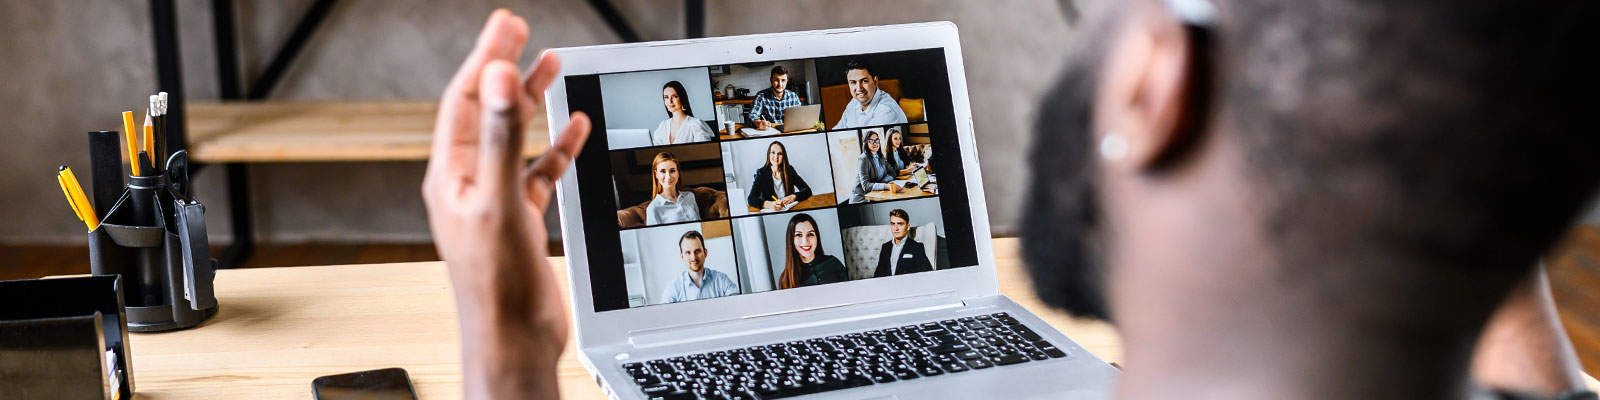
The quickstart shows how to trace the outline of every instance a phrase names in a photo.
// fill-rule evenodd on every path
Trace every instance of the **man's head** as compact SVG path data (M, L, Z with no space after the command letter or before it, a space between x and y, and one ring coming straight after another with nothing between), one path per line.
M789 70L785 67L781 65L772 67L769 79L774 96L782 96L789 80Z
M680 258L684 263L690 272L697 273L701 273L704 268L704 263L708 252L704 245L704 239L701 233L694 230L690 230L682 235L678 243L680 251Z
M1363 313L1441 306L1442 299L1473 299L1444 313L1441 323L1464 324L1480 318L1551 243L1594 190L1600 170L1600 135L1589 134L1583 108L1589 86L1574 84L1595 68L1578 33L1596 13L1592 2L1567 2L1530 7L1517 2L1477 0L1434 5L1405 2L1346 0L1297 5L1265 0L1228 1L1218 7L1214 25L1203 29L1181 23L1158 1L1104 3L1077 36L1068 65L1039 114L1034 137L1028 215L1023 221L1024 254L1042 300L1082 316L1127 318L1126 309L1158 300L1173 287L1198 290L1245 287L1274 295L1304 296L1323 305Z
M902 240L906 237L909 230L909 216L907 212L901 209L894 209L889 212L890 232L895 240Z
M878 83L876 75L874 75L870 65L863 59L850 59L845 65L847 84L854 99L862 104L863 106L871 102L873 97L878 90Z

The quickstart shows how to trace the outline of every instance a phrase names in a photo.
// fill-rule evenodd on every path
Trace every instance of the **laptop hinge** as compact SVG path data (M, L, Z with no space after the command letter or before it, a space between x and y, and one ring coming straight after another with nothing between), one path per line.
M952 291L946 291L898 298L817 307L741 317L723 320L669 327L630 331L628 340L634 347L642 349L722 339L873 319L952 308L962 307L966 303Z

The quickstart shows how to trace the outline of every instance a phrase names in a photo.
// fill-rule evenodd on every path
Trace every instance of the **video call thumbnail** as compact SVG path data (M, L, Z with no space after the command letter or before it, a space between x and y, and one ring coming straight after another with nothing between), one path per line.
M717 123L719 138L726 140L815 132L824 129L822 122L822 110L817 93L815 61L809 60L789 60L766 63L725 65L711 67L713 98L717 108Z
M596 198L594 190L584 189L583 204L615 204L617 242L609 242L608 233L585 228L595 243L618 243L622 260L590 249L597 308L601 311L798 288L975 265L971 244L952 246L946 234L945 207L938 184L939 154L955 143L951 126L948 103L929 113L929 98L948 98L948 89L922 72L930 62L943 61L938 51L913 51L607 74L569 79L569 92L591 90L598 95L575 96L574 110L589 110L605 130L605 164L579 162L580 185L611 187L610 199ZM585 208L585 221L606 217ZM970 220L958 209L959 225L970 228Z
M611 158L616 200L621 209L617 211L618 228L631 228L652 225L725 218L729 215L729 204L719 146L715 143L635 149L611 152Z
M607 117L605 129L610 150L714 141L715 135L710 123L716 121L712 117L714 110L710 88L711 82L705 67L600 75L601 99Z
M931 196L938 194L936 175L932 172L932 151L926 124L897 125L831 132L827 134L835 176L835 187L850 188L841 201L853 204Z
M941 209L937 199L916 199L694 223L680 224L622 231L622 243L630 307L663 304L933 271L951 268Z
M825 136L814 134L727 142L723 143L723 155L729 174L728 188L730 196L737 204L730 207L733 216L741 216L749 214L811 209L832 206L837 204L832 170L828 162L828 148Z
M628 287L628 299L630 307L686 301L728 296L749 292L748 278L735 263L734 243L728 220L720 220L697 223L679 224L643 229L630 230L621 232L623 257Z

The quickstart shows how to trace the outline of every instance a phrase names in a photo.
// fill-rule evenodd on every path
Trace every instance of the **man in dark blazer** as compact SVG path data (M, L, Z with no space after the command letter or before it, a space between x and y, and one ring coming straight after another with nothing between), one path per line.
M910 238L909 233L910 227L908 213L901 209L895 209L890 212L890 228L894 239L882 245L874 277L881 277L931 271L932 265L926 255L924 245Z

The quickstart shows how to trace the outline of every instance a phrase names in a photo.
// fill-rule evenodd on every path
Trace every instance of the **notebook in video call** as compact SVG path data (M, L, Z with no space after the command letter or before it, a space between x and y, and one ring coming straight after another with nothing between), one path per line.
M1115 370L999 292L957 32L951 23L919 24L561 49L562 75L546 93L551 132L560 132L574 111L588 114L594 131L560 184L558 192L580 360L613 398L1012 398L1108 395ZM757 119L779 125L771 134L746 135ZM796 107L816 108L821 113L796 113ZM809 126L782 123L798 116Z

